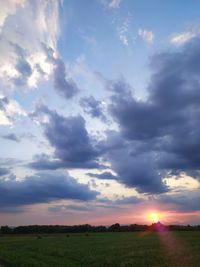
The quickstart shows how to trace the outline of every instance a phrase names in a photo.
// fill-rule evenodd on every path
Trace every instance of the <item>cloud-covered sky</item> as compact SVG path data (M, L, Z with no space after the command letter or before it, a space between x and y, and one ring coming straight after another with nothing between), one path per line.
M141 0L75 0L66 1L52 0L48 1L2 0L0 14L0 215L0 225L37 224L74 224L89 223L93 224L132 223L150 223L147 219L147 213L158 211L164 223L200 223L200 78L200 35L199 12L200 4L197 0L187 2L158 0L154 2Z

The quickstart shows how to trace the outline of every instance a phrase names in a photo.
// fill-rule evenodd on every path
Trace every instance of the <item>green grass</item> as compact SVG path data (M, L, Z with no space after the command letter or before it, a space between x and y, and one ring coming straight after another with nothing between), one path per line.
M133 266L138 267L174 267L178 266L185 267L200 267L200 232L171 232L169 238L160 238L160 233L101 233L95 234L91 233L88 237L84 234L70 234L68 238L66 234L56 235L46 235L39 239L35 236L9 236L0 237L0 261L4 266L23 267L31 267L35 266L50 267L52 266L57 267L105 267L109 266L118 267L129 267Z

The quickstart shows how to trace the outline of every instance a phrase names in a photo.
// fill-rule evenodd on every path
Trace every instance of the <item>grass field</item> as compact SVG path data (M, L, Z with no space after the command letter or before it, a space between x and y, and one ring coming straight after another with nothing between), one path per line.
M200 232L179 232L157 233L137 233L90 233L88 236L84 234L70 234L68 238L66 234L56 235L46 235L39 239L35 236L9 236L0 237L0 266L29 267L36 266L53 267L76 267L80 266L87 267L91 266L96 267L104 267L108 266L119 267L129 267L133 266L138 267L174 267L178 266L185 267L200 267Z

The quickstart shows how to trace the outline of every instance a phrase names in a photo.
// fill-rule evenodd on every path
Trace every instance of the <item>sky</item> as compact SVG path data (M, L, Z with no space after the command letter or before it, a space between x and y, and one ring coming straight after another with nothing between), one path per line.
M168 224L200 224L200 87L200 1L164 0L37 0L0 0L1 7L0 12L0 225L61 224L78 224L109 225L117 222L121 224L142 223L150 224L149 214L158 212L161 222Z

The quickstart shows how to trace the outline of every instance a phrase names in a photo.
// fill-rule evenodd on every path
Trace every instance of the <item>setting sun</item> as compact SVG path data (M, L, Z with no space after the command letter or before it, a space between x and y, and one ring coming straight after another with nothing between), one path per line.
M154 222L158 222L160 218L160 214L156 213L149 213L148 216L149 219Z

